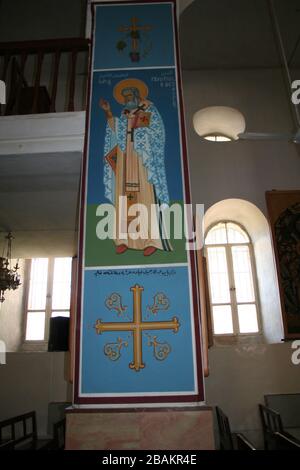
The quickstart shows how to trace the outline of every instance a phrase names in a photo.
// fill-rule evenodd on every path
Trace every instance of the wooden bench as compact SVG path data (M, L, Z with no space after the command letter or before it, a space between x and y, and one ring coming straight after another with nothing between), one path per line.
M295 439L299 441L300 439L300 393L294 393L292 394L273 394L265 395L265 405L279 413L281 417L283 429L285 434L289 434Z
M1 444L0 445L0 451L7 451L14 450L14 441L10 440Z
M285 433L283 434L279 432L275 432L273 436L274 444L274 450L295 450L300 451L300 442L289 435Z
M281 415L279 412L260 404L259 407L263 430L265 446L265 449L269 450L286 449L290 448L294 450L299 450L300 446L300 441L284 428L282 421ZM291 431L291 427L289 430Z
M264 446L265 450L269 450L273 448L274 442L273 436L275 432L283 433L283 427L281 418L280 413L264 405L259 404L259 409L262 426L263 430L264 442Z
M281 415L282 422L284 429L293 428L300 428L300 393L293 393L288 394L268 394L264 396L265 405L269 408L277 411Z
M234 435L236 443L236 449L239 450L245 451L246 450L257 450L251 442L241 433L235 433Z
M220 442L220 450L256 450L252 443L241 433L232 433L231 430L229 419L220 407L216 406L216 411L218 426Z
M220 450L232 450L234 449L232 436L228 417L225 414L220 407L216 406L216 411L218 426L220 442Z
M45 448L49 445L50 440L40 440L37 435L36 416L35 410L9 419L4 420L0 422L0 445L6 445L12 442L14 450L39 450Z

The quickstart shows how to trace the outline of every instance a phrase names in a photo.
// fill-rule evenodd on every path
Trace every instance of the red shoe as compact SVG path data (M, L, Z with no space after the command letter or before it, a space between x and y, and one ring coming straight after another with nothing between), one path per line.
M116 252L117 254L121 254L125 252L128 248L129 247L124 244L122 244L116 247Z
M144 256L149 256L156 252L157 249L154 247L150 246L144 249Z

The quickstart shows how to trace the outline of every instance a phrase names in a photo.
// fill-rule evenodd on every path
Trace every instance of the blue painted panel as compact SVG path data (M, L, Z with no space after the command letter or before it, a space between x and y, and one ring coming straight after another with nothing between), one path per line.
M137 5L97 6L96 11L94 69L110 69L133 68L138 66L145 67L174 66L174 46L172 16L172 4L150 5L143 5L139 4ZM133 17L137 19L138 32L124 31L119 31L132 26L132 21ZM136 47L139 56L132 55ZM137 44L131 44L135 40Z
M194 392L194 361L192 343L191 310L187 267L170 267L166 268L107 270L89 270L85 272L84 307L85 314L83 324L83 362L82 393L103 393L180 392ZM142 322L165 321L171 321L175 315L178 319L180 324L178 332L163 330L145 331L141 334L143 338L142 351L145 368L137 372L129 368L129 364L133 359L133 340L131 332L104 332L98 335L94 327L96 321L100 319L104 322L132 322L133 316L133 296L130 288L137 283L144 288L142 295ZM105 345L112 343L117 343L118 338L128 345L121 347L119 359L111 360L104 352ZM155 335L158 343L164 343L166 350L170 352L164 360L159 360L155 355L154 347L148 344ZM127 306L119 315L116 309L109 309L104 303L113 293L121 295L121 305L118 301L115 305ZM157 293L164 294L168 308L154 313L148 308L156 304L162 306L154 298Z

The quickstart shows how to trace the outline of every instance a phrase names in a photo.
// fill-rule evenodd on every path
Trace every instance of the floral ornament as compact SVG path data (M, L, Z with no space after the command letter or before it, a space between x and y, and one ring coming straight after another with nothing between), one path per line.
M153 354L154 356L157 360L162 361L166 359L170 353L171 351L171 346L166 342L161 342L157 341L157 336L155 336L151 337L151 336L147 334L148 338L148 346L153 346Z
M112 293L105 301L105 306L110 310L114 310L117 312L118 316L120 316L126 311L127 307L122 305L122 297L117 293Z
M167 296L163 293L156 293L154 297L153 298L153 304L154 305L146 307L154 314L156 314L160 311L164 311L168 310L170 306L170 302Z
M112 361L117 361L121 356L121 351L122 347L126 347L128 346L128 342L123 340L119 337L118 336L117 341L118 342L113 343L109 343L105 344L104 349L104 354Z

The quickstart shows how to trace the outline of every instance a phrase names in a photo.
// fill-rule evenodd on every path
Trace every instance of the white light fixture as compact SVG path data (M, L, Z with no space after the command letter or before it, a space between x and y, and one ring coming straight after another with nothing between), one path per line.
M246 127L245 119L241 112L231 107L219 106L213 106L204 108L196 112L193 117L193 122L194 128L198 135L207 140L210 140L216 142L222 142L234 140L238 140L238 135L244 132Z

